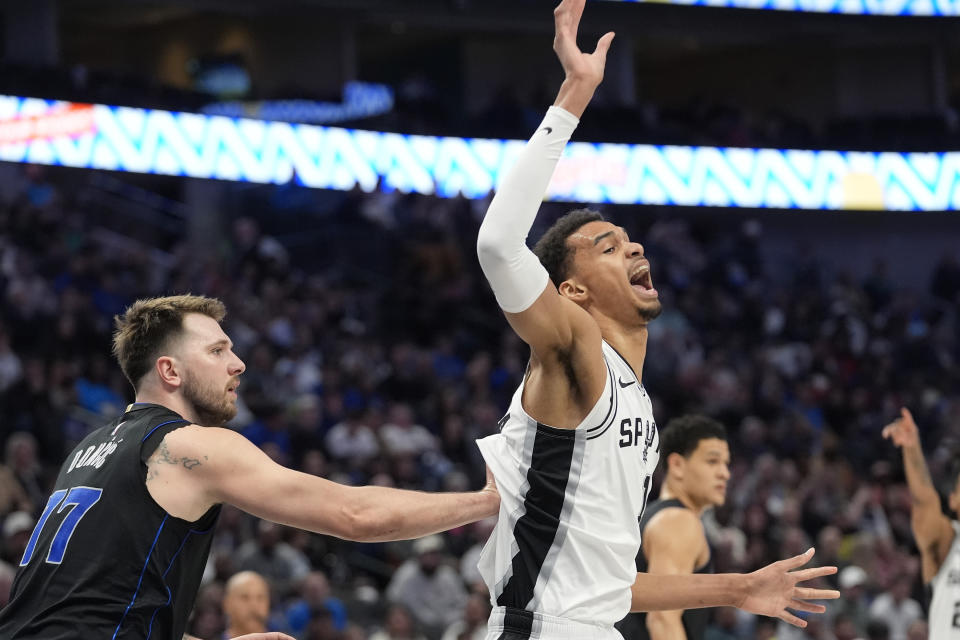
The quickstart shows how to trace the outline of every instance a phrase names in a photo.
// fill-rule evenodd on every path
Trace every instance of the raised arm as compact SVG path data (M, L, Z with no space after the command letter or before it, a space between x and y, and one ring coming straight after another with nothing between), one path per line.
M825 612L824 606L807 602L816 599L834 599L839 597L839 591L799 587L799 583L836 573L836 566L820 567L793 571L805 564L814 556L812 547L804 554L776 562L749 574L654 575L647 573L638 573L632 590L631 611L655 611L725 606L734 606L752 613L779 618L795 626L806 627L806 622L791 613L786 609L816 613Z
M575 304L561 298L536 256L527 248L526 239L562 152L602 79L607 51L613 38L612 32L602 36L593 54L581 53L575 41L585 0L564 0L555 10L555 36L554 47L566 75L556 100L511 169L505 175L480 228L477 247L480 264L508 320L520 337L533 348L535 356L549 353L552 349L569 345L580 330L589 330L590 317Z
M649 522L644 530L643 546L641 550L647 557L649 575L693 575L698 554L706 543L702 524L697 516L688 509L669 508L660 512ZM682 618L683 610L651 611L646 619L646 625L652 640L687 640Z
M173 515L190 520L196 519L215 503L228 503L261 518L314 532L352 540L370 542L414 538L450 529L496 514L499 506L499 496L489 474L487 486L481 491L469 493L427 493L379 487L349 487L278 465L244 437L228 429L191 425L168 433L148 462L147 488L158 503Z
M955 534L949 520L942 510L939 496L932 482L924 457L919 437L919 431L910 411L901 407L901 417L885 427L882 433L883 437L889 439L902 450L903 464L911 499L911 522L914 535L921 553L923 582L930 582L937 573L951 545Z

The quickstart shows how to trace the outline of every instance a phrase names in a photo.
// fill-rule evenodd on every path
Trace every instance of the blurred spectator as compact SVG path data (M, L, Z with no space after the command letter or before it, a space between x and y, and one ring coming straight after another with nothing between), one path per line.
M838 585L841 594L839 599L828 606L827 615L842 617L852 625L857 635L865 635L870 617L869 602L866 591L868 577L865 571L858 566L852 565L842 569L839 573Z
M415 423L412 410L408 404L398 403L391 407L388 420L380 429L380 437L388 454L393 456L408 455L417 456L427 451L435 450L437 446L436 438L423 426Z
M3 608L9 601L14 577L16 572L13 565L0 560L0 608Z
M236 568L241 571L255 572L268 581L277 601L285 597L293 588L296 583L310 572L310 561L299 551L281 539L283 529L280 525L264 520L260 520L257 529L257 538L243 544L237 549L234 560Z
M35 520L29 513L21 511L9 513L3 521L2 531L3 537L2 553L1 558L14 566L18 566L23 556L35 525Z
M380 446L371 429L360 421L362 413L355 409L347 412L344 420L331 428L326 437L326 447L332 457L339 461L355 465L361 465L378 454L380 450Z
M468 598L462 618L448 626L440 640L485 640L487 632L487 621L491 610L489 598L482 594L472 593Z
M395 572L386 592L389 602L401 604L409 610L430 638L438 638L448 626L457 621L461 616L467 601L467 594L460 576L456 570L444 563L442 553L444 549L443 538L437 534L413 541L413 551L417 556L404 562Z
M325 574L320 571L313 571L303 578L300 587L300 598L291 603L286 609L285 620L287 628L291 634L296 635L302 634L319 611L325 610L329 615L330 624L333 630L337 632L345 631L347 626L347 611L342 601L332 596L329 582Z
M226 621L226 638L232 638L251 633L261 633L267 631L267 622L270 610L270 589L266 580L255 571L242 571L229 578L224 589L223 610Z
M418 632L416 622L408 609L402 605L394 604L389 609L387 613L384 628L376 632L370 636L369 640L428 640L425 636Z
M888 627L890 640L907 640L907 632L911 624L922 618L923 614L920 604L908 596L911 589L911 580L906 576L899 576L894 581L889 590L876 597L870 608L870 619L883 622Z

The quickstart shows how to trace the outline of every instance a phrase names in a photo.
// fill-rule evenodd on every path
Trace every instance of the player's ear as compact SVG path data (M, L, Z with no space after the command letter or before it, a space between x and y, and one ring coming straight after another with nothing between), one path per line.
M171 356L160 356L155 363L155 369L162 383L171 386L178 387L182 384L181 366L177 359Z
M584 300L587 294L587 290L582 284L571 278L560 283L558 290L561 295L574 301L575 302L580 302Z
M675 452L670 454L667 458L668 472L680 479L682 479L685 468L686 459L680 454Z

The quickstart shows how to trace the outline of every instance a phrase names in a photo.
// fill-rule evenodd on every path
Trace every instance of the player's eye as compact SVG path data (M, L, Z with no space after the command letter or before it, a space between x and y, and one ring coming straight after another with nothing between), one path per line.
M219 347L217 347L212 350L212 351L214 354L219 355L222 353L223 349Z
M603 253L608 254L612 253L615 251L615 247L609 247L603 251Z

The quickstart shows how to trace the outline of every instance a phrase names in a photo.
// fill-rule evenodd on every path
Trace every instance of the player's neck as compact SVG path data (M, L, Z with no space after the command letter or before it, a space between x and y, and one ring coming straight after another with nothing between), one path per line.
M642 382L642 373L646 352L648 333L646 326L638 327L624 327L620 324L605 318L597 319L601 330L601 336L609 344L625 359L637 376L638 380Z
M147 387L140 389L136 395L135 402L141 403L149 403L163 406L179 414L185 419L195 423L199 422L192 405L178 394L170 394L156 391Z
M668 478L660 492L660 500L675 499L679 501L686 507L693 511L698 517L702 515L706 508L706 505L699 505L680 487L675 486Z

